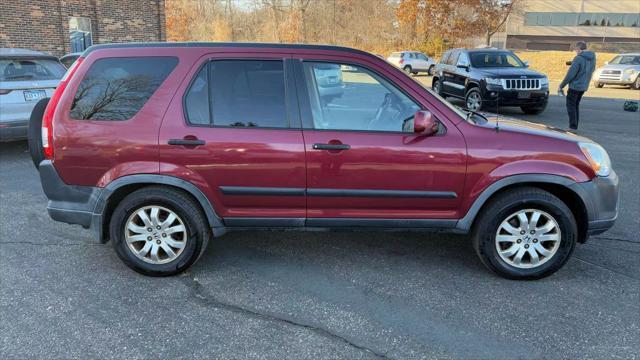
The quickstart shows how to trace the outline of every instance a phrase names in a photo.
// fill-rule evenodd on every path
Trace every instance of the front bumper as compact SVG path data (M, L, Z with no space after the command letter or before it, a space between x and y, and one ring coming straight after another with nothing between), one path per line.
M572 190L579 194L585 203L588 217L588 222L587 235L595 235L603 233L613 226L618 216L619 206L619 178L615 172L613 170L610 175L606 177L597 177L590 181L580 183L576 183L571 186Z
M29 120L20 120L22 121L0 122L0 142L7 141L21 140L27 138L28 132Z
M628 79L622 78L624 79L597 79L593 81L594 85L600 84L607 85L623 85L628 86L633 84L635 80L636 79Z
M102 239L102 227L101 214L94 213L103 188L95 187L66 185L59 176L53 164L50 160L43 160L39 166L39 171L42 187L49 201L47 207L48 214L53 220L67 223L80 225L86 228L90 228L97 239Z
M500 86L489 86L483 90L482 96L483 100L483 103L490 106L522 106L543 107L547 104L549 93L548 89L536 90L505 90Z

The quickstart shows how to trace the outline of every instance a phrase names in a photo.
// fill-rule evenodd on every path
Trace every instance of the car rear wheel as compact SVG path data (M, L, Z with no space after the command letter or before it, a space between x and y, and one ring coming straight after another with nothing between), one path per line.
M411 74L412 72L412 67L408 65L407 65L403 67L403 72L404 70L407 74Z
M204 216L197 203L181 191L163 187L148 187L136 191L125 197L115 209L110 222L110 233L116 253L127 266L140 273L152 276L165 276L180 273L195 263L202 254L211 236L211 232Z
M429 66L428 71L428 75L432 76L433 75L434 65L430 65L432 66Z
M482 99L480 91L476 88L472 88L468 90L468 91L465 98L465 102L466 108L473 111L477 111L481 110L483 105L482 103Z
M527 187L509 191L499 195L488 204L476 221L472 235L473 246L484 265L501 276L512 279L538 279L551 275L563 266L569 258L575 246L577 235L577 225L571 210L560 199L548 192L540 189Z
M41 129L43 116L47 105L50 99L48 98L44 98L37 102L32 111L31 114L28 127L28 146L31 158L34 165L37 170L41 161L44 160L44 153L42 143Z

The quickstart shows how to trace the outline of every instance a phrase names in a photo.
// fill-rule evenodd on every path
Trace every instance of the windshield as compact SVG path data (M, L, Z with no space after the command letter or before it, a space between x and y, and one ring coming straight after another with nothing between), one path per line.
M524 63L516 56L510 52L502 52L493 51L489 52L470 52L469 54L471 63L474 68L505 67L520 68L525 67Z
M45 59L0 59L0 81L14 81L37 80L48 80L61 79L65 72L65 68L57 61Z
M610 63L610 64L631 65L640 65L640 56L632 56L625 55L621 56L616 56Z

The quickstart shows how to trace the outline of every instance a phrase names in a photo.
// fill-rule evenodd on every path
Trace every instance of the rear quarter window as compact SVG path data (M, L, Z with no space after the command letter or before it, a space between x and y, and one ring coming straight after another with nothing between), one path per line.
M77 120L127 120L135 116L175 67L179 61L176 57L132 57L128 58L108 58L100 59L93 63L80 84L75 94L70 112L70 118Z

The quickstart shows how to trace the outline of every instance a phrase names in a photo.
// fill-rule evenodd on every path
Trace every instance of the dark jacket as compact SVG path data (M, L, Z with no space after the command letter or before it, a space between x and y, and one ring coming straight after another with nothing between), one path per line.
M595 69L596 59L595 53L591 51L583 51L574 58L570 67L564 79L560 85L560 88L564 88L568 84L570 89L577 91L585 91L588 89L593 73Z

